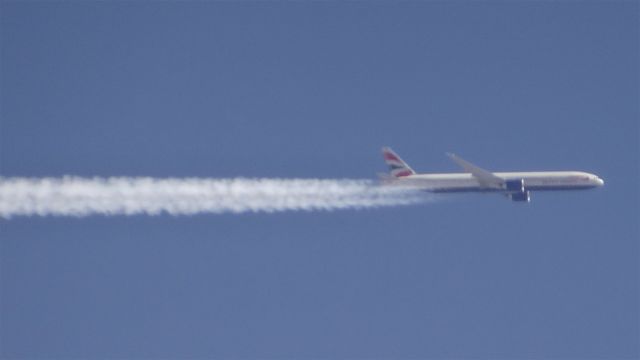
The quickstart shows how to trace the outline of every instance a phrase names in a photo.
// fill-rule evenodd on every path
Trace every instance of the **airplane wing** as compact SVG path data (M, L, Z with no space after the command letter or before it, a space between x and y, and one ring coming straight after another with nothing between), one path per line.
M501 178L488 171L477 166L455 155L456 154L447 153L448 156L461 167L467 172L471 173L474 178L476 178L481 185L488 188L496 188L501 189L504 185L504 179Z

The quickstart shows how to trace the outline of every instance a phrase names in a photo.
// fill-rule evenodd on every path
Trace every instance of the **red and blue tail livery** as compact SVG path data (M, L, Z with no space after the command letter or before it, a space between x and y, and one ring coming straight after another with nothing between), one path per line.
M409 176L410 175L414 175L415 173L392 149L388 147L384 147L382 150L384 159L389 168L391 176L396 178Z

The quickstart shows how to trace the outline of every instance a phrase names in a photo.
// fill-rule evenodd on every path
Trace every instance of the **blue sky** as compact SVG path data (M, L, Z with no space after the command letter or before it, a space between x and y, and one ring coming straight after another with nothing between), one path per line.
M607 182L602 190L562 193L534 193L530 205L515 204L495 195L455 195L428 205L355 211L159 217L18 218L0 221L0 358L27 358L636 358L640 356L639 247L639 10L637 2L183 2L0 2L0 176L83 176L372 178L385 169L378 149L391 145L416 171L457 171L443 153L449 150L491 170L582 170L596 173Z

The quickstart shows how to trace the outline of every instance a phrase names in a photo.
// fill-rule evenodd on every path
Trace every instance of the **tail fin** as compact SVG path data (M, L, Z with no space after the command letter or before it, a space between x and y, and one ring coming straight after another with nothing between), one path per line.
M403 177L415 174L415 173L392 149L388 147L384 147L382 150L385 162L389 166L391 176L396 178Z

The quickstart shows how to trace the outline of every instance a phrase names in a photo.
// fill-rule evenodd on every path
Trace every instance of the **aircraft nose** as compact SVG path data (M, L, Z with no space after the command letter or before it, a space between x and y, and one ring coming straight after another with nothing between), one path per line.
M604 184L604 180L598 177L597 176L596 181L598 186L603 186Z

